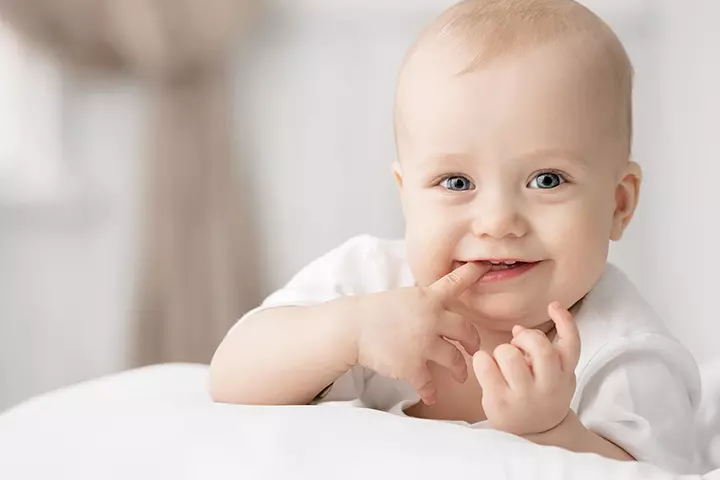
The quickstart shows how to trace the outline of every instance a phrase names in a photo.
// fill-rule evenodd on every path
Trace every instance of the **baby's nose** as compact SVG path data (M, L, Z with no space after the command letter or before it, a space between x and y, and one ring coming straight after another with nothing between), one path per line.
M473 218L472 231L475 236L482 237L488 237L496 239L502 239L510 237L520 238L527 234L528 228L527 223L517 206L516 202L506 198L497 198L478 207Z

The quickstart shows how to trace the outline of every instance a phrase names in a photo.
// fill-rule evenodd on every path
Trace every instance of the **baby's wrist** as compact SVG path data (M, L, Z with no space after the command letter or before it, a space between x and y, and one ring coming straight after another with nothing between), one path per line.
M555 445L559 437L566 439L574 438L582 433L584 427L572 410L569 410L567 415L556 425L541 432L525 434L521 436L535 443L546 445Z
M347 296L331 301L324 305L325 311L324 316L325 329L332 344L332 350L346 370L357 365L359 356L359 339L361 331L359 308L358 302L361 297Z

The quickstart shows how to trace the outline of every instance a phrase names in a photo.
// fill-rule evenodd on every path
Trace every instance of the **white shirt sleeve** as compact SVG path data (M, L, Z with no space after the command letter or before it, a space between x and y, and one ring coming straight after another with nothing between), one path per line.
M670 337L653 333L649 333L615 340L598 351L578 380L580 396L576 407L579 418L587 428L624 449L638 461L645 461L676 473L698 473L698 462L694 428L696 410L700 394L700 383L697 367L693 358L682 346Z
M367 235L354 237L313 261L301 270L282 288L272 294L265 300L260 308L264 309L279 306L308 306L323 303L342 296L361 295L383 291L396 286L392 277L393 263L400 263L400 259L395 259L393 254L396 247L393 243Z

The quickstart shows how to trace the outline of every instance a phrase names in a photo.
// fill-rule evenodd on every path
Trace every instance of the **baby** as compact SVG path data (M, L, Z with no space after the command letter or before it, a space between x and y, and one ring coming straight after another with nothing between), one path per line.
M540 443L617 459L644 460L676 472L694 471L693 418L699 391L699 375L693 357L671 337L628 279L607 261L609 242L619 240L637 208L641 168L630 160L632 68L621 43L606 24L580 4L570 0L467 0L449 9L427 28L408 54L399 77L395 113L398 158L394 170L406 220L405 240L393 241L364 236L354 238L308 265L283 288L238 322L219 347L211 365L211 390L215 401L242 404L301 404L340 401L407 416L457 422L477 428L491 427Z

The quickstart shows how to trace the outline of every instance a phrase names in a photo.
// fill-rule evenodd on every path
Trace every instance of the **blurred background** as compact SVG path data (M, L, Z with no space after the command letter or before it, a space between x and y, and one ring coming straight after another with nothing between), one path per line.
M400 238L404 225L390 170L394 155L391 111L395 77L404 53L419 30L453 0L311 0L171 2L144 0L84 2L111 6L81 11L77 1L0 0L0 410L51 389L143 364L171 361L208 362L214 346L236 318L290 278L300 267L356 233ZM612 260L625 269L675 333L702 361L711 357L720 327L715 302L720 281L720 200L716 183L720 174L720 60L719 2L711 0L585 0L620 34L636 67L635 157L644 167L645 180L639 213L622 243L613 246Z

